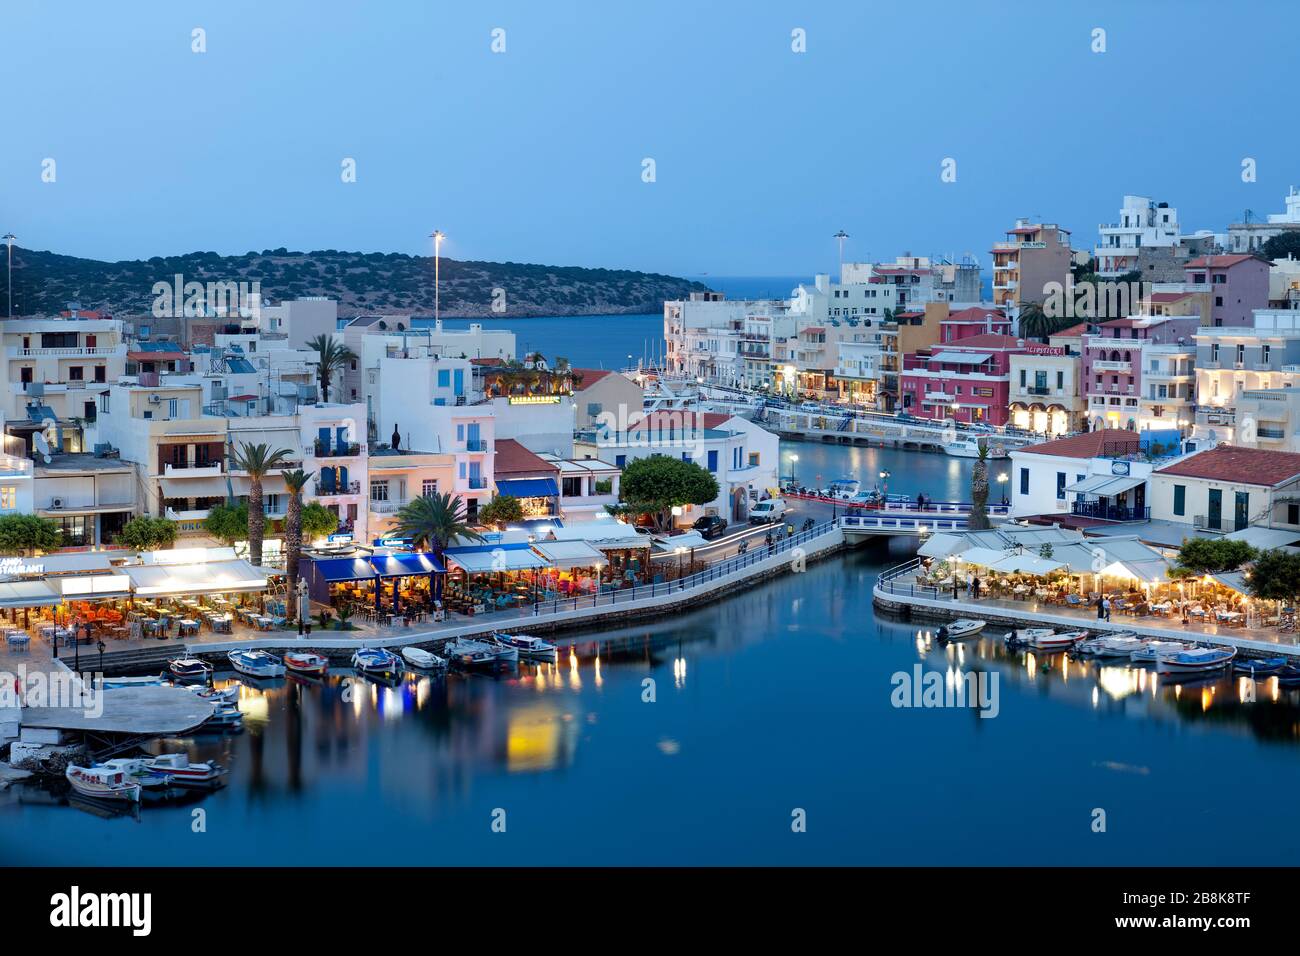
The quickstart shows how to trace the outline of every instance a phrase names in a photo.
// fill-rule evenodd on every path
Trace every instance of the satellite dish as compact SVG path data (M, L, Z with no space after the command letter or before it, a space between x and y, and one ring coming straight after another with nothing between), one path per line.
M50 463L51 457L50 445L44 434L38 432L33 434L33 444L36 450L43 458L46 464Z

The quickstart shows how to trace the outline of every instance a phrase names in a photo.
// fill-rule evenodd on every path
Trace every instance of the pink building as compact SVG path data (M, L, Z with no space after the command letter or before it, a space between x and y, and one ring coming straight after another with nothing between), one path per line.
M980 312L984 317L1001 316L996 312L970 309L956 314L947 321L939 344L905 356L900 380L903 410L919 417L940 420L951 418L964 423L983 422L996 426L1005 425L1009 420L1010 356L1025 352L1024 342L1012 336L996 332L971 331L973 324L969 319L957 318L967 313Z
M1253 325L1252 310L1268 308L1270 262L1252 255L1235 254L1204 256L1193 260L1185 266L1186 282L1194 286L1207 286L1210 297L1210 325L1218 327L1249 327Z
M1194 335L1199 327L1200 317L1194 316L1134 316L1101 323L1095 333L1084 336L1082 346L1082 380L1087 398L1087 416L1092 428L1164 429L1177 426L1177 419L1162 422L1163 412L1153 412L1157 408L1190 405L1194 398L1194 379L1191 368L1195 353ZM1154 394L1143 394L1144 369L1153 379ZM1151 410L1143 410L1155 395Z
M1011 323L1001 310L972 307L951 313L940 322L939 342L943 344L952 343L972 336L984 334L1011 335Z

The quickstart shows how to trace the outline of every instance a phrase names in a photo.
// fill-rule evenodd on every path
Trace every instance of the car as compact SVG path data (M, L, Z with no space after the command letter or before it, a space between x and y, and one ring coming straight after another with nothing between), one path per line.
M898 421L905 422L916 422L920 420L917 417L905 411L897 411L894 416Z
M994 427L984 422L976 422L967 426L969 430L979 433L986 434L993 434L996 430Z
M728 526L726 519L716 515L708 515L697 520L691 527L706 540L712 540L722 536L725 532Z

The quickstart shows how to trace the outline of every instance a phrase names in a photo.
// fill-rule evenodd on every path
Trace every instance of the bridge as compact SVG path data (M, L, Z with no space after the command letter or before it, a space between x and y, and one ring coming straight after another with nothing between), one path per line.
M909 536L916 537L942 532L962 532L970 530L969 520L973 505L968 502L926 502L924 511L913 501L889 501L882 505L864 506L849 506L846 501L826 496L786 492L785 498L819 503L832 506L835 525L850 539L879 536ZM1009 515L1009 505L989 503L985 507L989 519L1006 519Z
M831 444L864 445L876 444L908 449L941 449L950 442L965 440L986 442L993 457L1004 457L1007 451L1046 440L1045 436L1011 430L976 427L960 423L901 419L882 413L854 412L832 406L821 406L815 409L798 407L767 405L760 409L754 420L783 437L799 440L818 440Z

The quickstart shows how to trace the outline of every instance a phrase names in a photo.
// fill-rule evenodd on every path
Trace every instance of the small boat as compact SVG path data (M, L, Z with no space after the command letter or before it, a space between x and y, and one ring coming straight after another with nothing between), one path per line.
M1099 658L1131 658L1132 653L1145 646L1146 641L1132 633L1118 633L1103 635L1080 643L1075 649L1081 653L1090 654Z
M146 760L142 758L113 758L94 765L91 769L106 769L115 773L121 773L127 778L136 782L143 788L166 788L170 783L170 778L163 774L157 776L150 774L146 764Z
M1169 641L1151 640L1146 642L1144 646L1130 653L1130 660L1137 662L1154 662L1165 656L1177 654L1192 649L1194 645L1176 641Z
M556 646L540 638L524 634L507 634L493 632L488 641L502 647L515 649L521 659L546 662L556 662L558 654Z
M517 649L494 644L463 639L457 639L450 642L443 648L449 663L465 669L484 669L494 671L507 671L517 663L519 654Z
M188 689L199 697L216 702L234 702L238 700L241 686L237 681L226 687L219 689L212 687L190 685Z
M1279 685L1285 687L1293 687L1300 686L1300 666L1292 665L1289 664L1276 671L1272 676L1276 677Z
M841 499L850 499L859 492L861 485L859 480L850 476L846 476L833 480L824 492L825 496Z
M124 801L138 803L140 799L141 785L122 770L116 770L101 766L97 767L84 767L69 764L65 772L65 777L76 792L86 797L102 800Z
M352 665L358 670L364 673L385 673L396 672L401 665L397 656L382 648L360 648L354 652L351 661Z
M231 650L227 656L229 661L236 671L247 676L265 678L283 676L285 672L285 667L281 659L261 650Z
M418 668L433 670L440 670L447 667L447 661L443 658L428 651L414 646L409 646L402 649L402 657L411 665Z
M1289 659L1284 657L1274 658L1243 658L1234 660L1233 665L1234 672L1246 674L1253 677L1270 676L1282 670L1288 665Z
M328 669L328 660L325 656L309 651L293 651L284 653L283 661L286 668L290 671L297 673L318 676L324 675Z
M979 446L976 441L968 440L957 440L943 444L943 449L946 454L953 457L966 458L979 458Z
M1037 649L1050 650L1064 649L1072 646L1076 643L1087 638L1087 631L1072 631L1059 633L1052 629L1042 628L1029 628L1013 631L1008 637L1011 643L1026 645Z
M1236 656L1236 648L1194 648L1177 654L1159 657L1156 661L1157 672L1162 675L1173 676L1208 673L1226 667Z
M233 730L242 728L243 714L236 706L221 701L212 716L203 723L205 727L221 730Z
M105 677L101 679L101 690L108 690L144 686L162 686L164 680L160 674L152 676L124 677Z
M197 658L181 658L169 661L169 670L174 679L182 681L197 680L206 681L211 674L213 669L211 665Z
M144 771L152 777L165 779L171 784L189 787L209 787L217 783L227 771L222 765L210 762L191 763L185 753L170 753L140 760Z
M939 640L960 640L977 635L986 625L986 621L977 619L959 619L940 627L937 635Z

